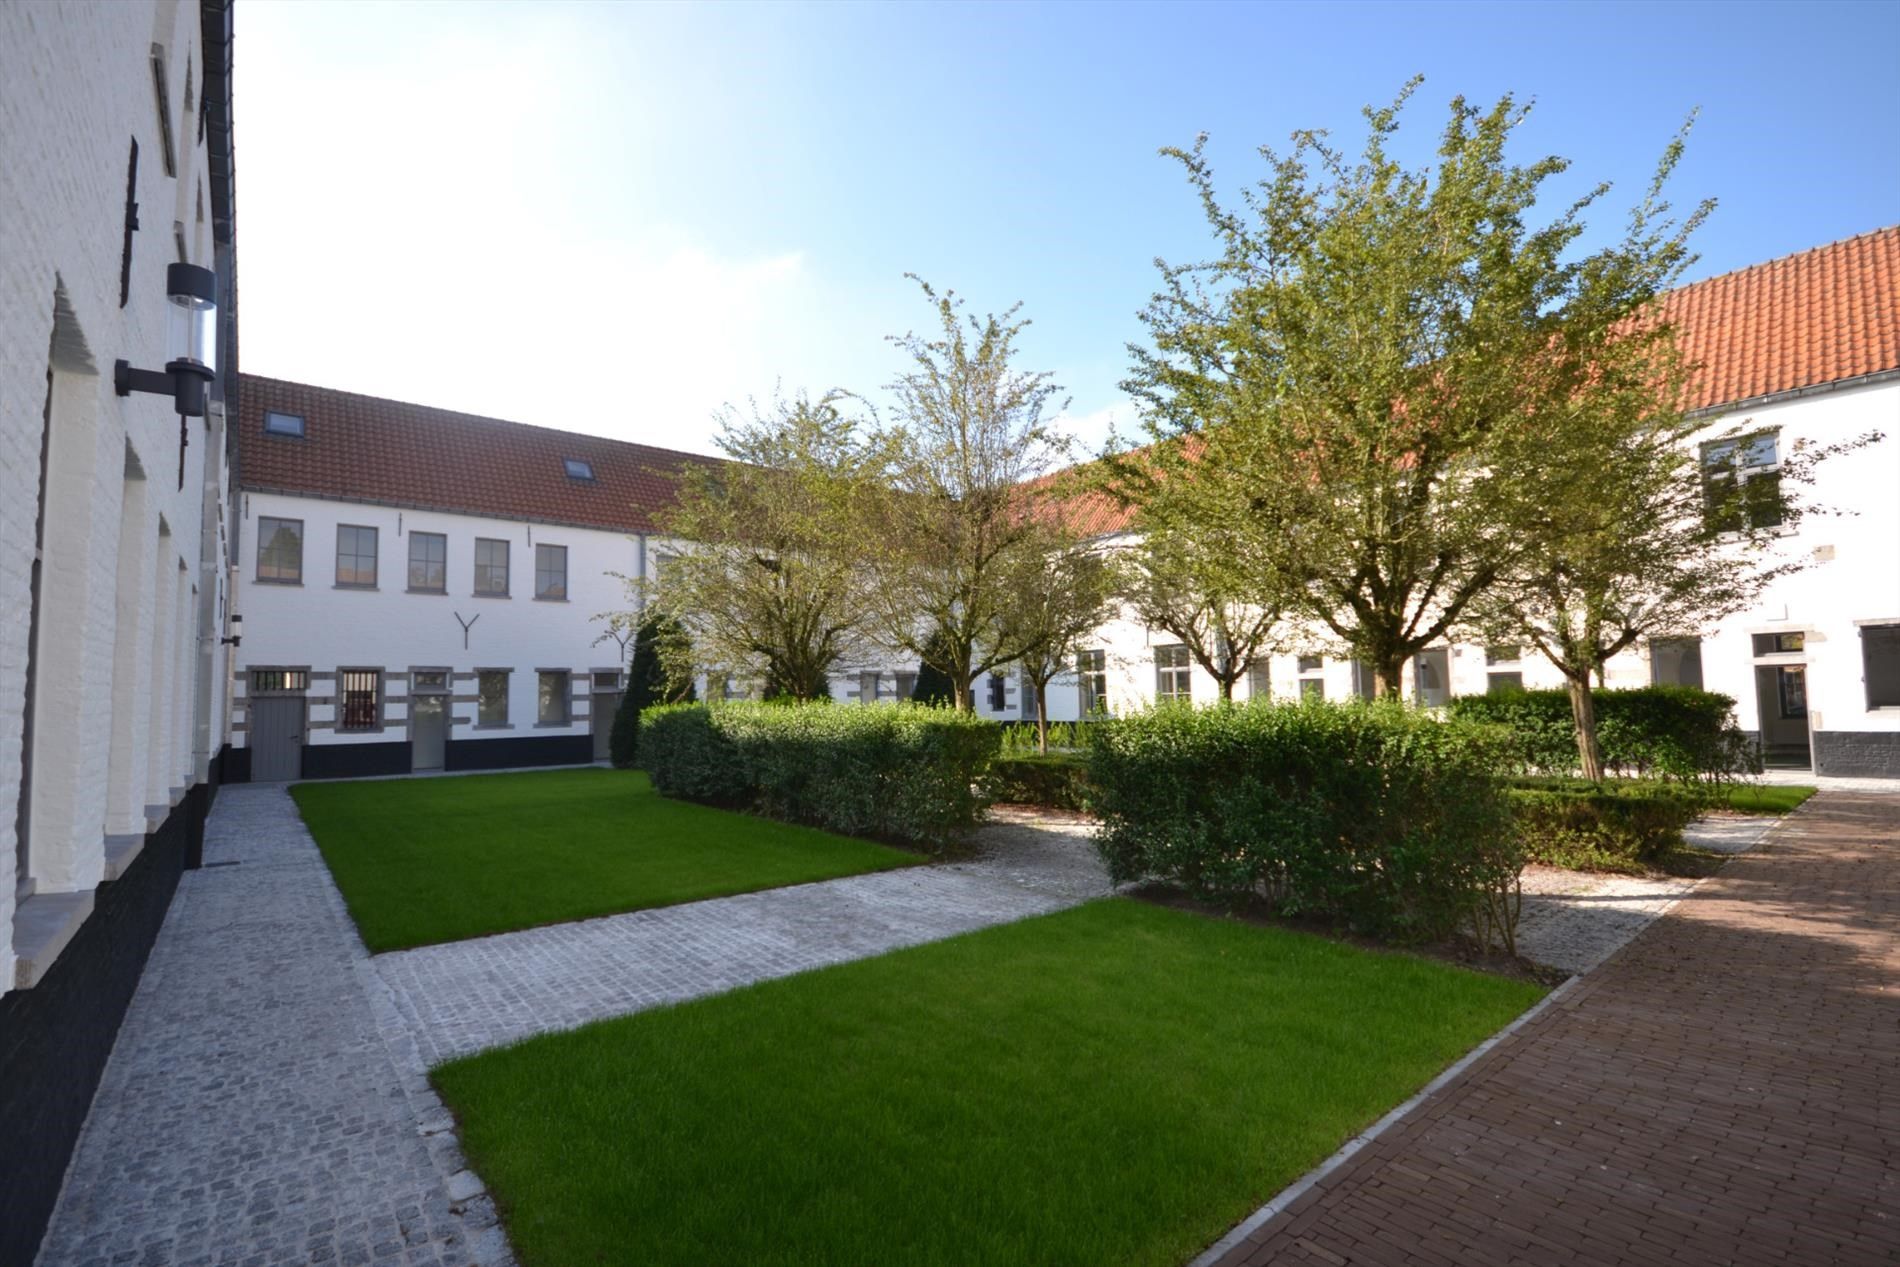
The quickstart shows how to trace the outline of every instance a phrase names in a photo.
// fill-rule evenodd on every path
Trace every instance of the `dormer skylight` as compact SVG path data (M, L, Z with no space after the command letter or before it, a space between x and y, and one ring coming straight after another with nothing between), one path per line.
M295 438L305 438L305 418L301 415L271 411L267 411L264 420L264 429L267 434Z
M564 458L564 464L566 475L572 480L592 482L595 478L594 472L590 462L574 458Z

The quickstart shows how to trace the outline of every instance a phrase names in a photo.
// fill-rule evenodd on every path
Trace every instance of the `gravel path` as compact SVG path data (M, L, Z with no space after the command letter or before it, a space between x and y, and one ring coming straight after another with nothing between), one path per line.
M1613 954L1701 882L1695 879L1674 877L1637 877L1576 872L1532 865L1523 875L1524 902L1518 933L1518 953L1531 960L1577 974L1588 972ZM1700 820L1684 831L1688 844L1732 855L1753 848L1781 819L1770 817L1720 817Z

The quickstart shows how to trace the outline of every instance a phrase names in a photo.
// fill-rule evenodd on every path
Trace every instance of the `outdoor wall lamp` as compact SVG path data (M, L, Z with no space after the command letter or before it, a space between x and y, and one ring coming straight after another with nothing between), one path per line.
M229 622L231 630L230 634L221 638L221 645L229 645L236 647L240 645L241 639L242 616L238 614L232 614Z
M115 362L115 389L121 397L140 392L172 396L181 417L204 417L207 384L215 378L216 350L216 276L210 269L184 263L171 263L167 269L168 297L167 347L171 357L164 371L138 370L122 359Z

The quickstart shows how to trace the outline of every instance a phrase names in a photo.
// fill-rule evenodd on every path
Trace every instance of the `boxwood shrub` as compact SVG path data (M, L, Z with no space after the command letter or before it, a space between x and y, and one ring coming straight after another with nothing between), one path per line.
M1002 755L992 762L986 778L987 795L994 801L1034 805L1074 811L1087 810L1088 770L1087 756L1080 753L1052 752L1048 754Z
M822 703L798 705L727 702L647 710L641 720L640 754L654 786L661 794L737 808L839 832L938 848L966 833L978 823L985 800L975 784L997 750L1000 737L995 725L948 708L903 703L873 707L843 707Z
M1760 759L1754 745L1735 723L1733 697L1692 687L1656 686L1593 691L1601 750L1607 771L1626 776L1719 781L1760 771ZM1501 727L1514 767L1522 772L1558 776L1580 773L1568 692L1558 689L1454 697L1449 710L1454 718Z
M1710 798L1697 792L1694 785L1656 782L1591 784L1564 780L1522 780L1508 790L1520 840L1530 860L1573 869L1635 872L1649 868L1684 843L1683 829L1710 806Z
M1488 943L1500 934L1509 949L1521 858L1490 732L1391 704L1311 703L1156 709L1097 727L1089 758L1094 809L1104 822L1097 843L1116 881L1158 879L1227 902L1259 895L1281 914L1320 916L1370 935L1401 941L1438 939L1466 928Z

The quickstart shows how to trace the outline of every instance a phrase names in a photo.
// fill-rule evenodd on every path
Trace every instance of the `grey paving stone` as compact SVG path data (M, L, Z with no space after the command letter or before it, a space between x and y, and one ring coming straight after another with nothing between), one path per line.
M79 1144L38 1260L43 1267L95 1262L259 1264L370 1262L397 1252L404 1261L450 1267L511 1262L504 1240L485 1234L493 1213L456 1209L420 1125L417 1108L357 975L367 959L326 869L281 787L224 788L207 828L206 861L239 863L185 874L126 1017Z

